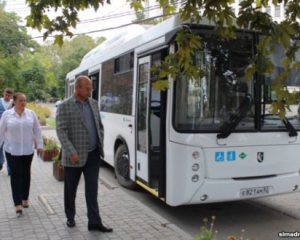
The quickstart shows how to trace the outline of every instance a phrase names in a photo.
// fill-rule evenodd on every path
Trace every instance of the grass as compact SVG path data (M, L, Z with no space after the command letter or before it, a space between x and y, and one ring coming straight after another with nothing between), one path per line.
M51 118L48 118L47 120L46 118L47 124L48 125L52 127L55 127L56 125L55 119Z

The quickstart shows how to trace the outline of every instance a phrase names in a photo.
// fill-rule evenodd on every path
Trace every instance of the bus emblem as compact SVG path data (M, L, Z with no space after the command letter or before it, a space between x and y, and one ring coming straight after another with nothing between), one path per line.
M257 160L259 163L263 162L264 158L264 153L262 152L257 152Z

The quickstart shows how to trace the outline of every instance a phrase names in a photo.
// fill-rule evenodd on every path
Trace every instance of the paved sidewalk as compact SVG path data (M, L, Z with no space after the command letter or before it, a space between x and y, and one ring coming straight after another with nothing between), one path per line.
M193 238L182 231L177 227L155 213L119 188L110 189L100 182L99 187L99 205L101 214L104 224L114 229L114 233L89 232L87 229L87 217L83 186L84 182L84 178L81 179L77 194L76 204L77 208L76 221L76 227L71 229L65 226L65 218L63 204L63 182L58 182L52 175L52 162L44 162L40 164L35 156L32 166L32 176L30 196L30 207L27 209L23 209L23 216L17 219L11 195L10 178L7 174L5 164L0 174L0 240L12 240L21 239L36 240L83 239L110 239L131 240L131 239L142 240L167 239L174 240L178 239L189 240ZM46 135L51 135L55 136L55 130L45 130L42 131Z

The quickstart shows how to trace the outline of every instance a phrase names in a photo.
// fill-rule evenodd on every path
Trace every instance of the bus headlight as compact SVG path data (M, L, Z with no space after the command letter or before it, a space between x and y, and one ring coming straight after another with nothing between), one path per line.
M202 196L201 196L200 200L203 201L205 201L208 197L206 194Z
M194 151L192 154L193 158L196 159L199 157L199 152L198 151Z
M199 168L199 164L196 163L192 165L192 169L193 171L197 171Z
M191 180L193 181L191 182L197 182L199 180L199 176L197 175L193 175Z

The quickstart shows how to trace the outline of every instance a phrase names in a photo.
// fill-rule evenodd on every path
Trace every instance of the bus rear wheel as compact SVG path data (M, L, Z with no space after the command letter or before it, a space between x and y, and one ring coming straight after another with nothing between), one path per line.
M118 182L120 183L120 185L124 187L129 189L133 189L136 187L136 183L130 179L130 160L128 151L125 145L120 145L117 149L115 156L114 163L115 174Z

